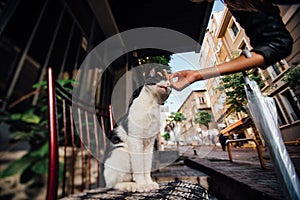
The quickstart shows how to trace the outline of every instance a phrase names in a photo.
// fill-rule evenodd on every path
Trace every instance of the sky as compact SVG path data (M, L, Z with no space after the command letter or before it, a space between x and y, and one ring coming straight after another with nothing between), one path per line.
M190 52L185 52L187 53L173 54L169 64L172 68L172 72L188 69L200 69L199 62L200 53ZM199 81L192 84L183 90L181 91L177 91L173 89L165 105L169 107L169 112L176 112L191 92L194 90L204 89L205 87L205 81ZM212 12L214 12L219 11L224 9L224 5L223 4L220 0L215 0Z

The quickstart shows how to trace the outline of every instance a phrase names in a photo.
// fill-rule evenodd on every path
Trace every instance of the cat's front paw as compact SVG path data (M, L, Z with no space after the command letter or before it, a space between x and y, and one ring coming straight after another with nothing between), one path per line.
M152 192L153 189L154 190L158 190L159 189L159 185L155 182L151 182L151 183L146 184L150 186L148 186Z
M119 183L114 186L114 190L115 189L126 192L136 192L137 190L137 186L135 182L121 182L123 183Z
M159 185L155 182L148 182L150 183L141 184L137 184L137 191L140 192L148 192L152 191L157 190L159 189Z

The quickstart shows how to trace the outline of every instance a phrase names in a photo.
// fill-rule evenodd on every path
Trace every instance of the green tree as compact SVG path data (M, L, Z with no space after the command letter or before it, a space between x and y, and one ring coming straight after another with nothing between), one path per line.
M230 106L231 110L237 112L243 112L247 113L244 107L247 103L248 102L244 88L245 86L245 82L242 73L236 73L234 74L227 75L221 78L222 82L220 88L219 86L219 90L224 91L225 91L226 97L226 104ZM257 82L261 89L264 85L261 80L260 76L255 73L247 73L250 80L253 80Z
M170 121L174 121L176 123L181 122L187 119L186 118L181 112L171 112L170 116L168 118L172 120Z
M219 90L224 91L225 91L226 97L226 104L229 105L232 112L243 112L247 113L244 107L247 103L248 102L244 88L246 84L243 76L242 73L236 73L234 74L226 75L221 78L222 82L220 88L219 86ZM250 80L255 80L261 89L264 85L264 84L261 79L261 76L259 75L257 70L252 70L246 72ZM241 54L240 53L239 51L231 51L232 59L237 57Z
M166 132L170 132L172 131L174 135L175 140L176 138L176 134L174 130L176 125L177 126L178 126L180 122L184 121L185 119L186 121L186 117L180 112L171 112L171 113L168 117L167 122L167 126L166 124L165 130ZM179 141L175 141L177 142L177 145L179 145Z
M170 132L166 132L161 136L167 141L171 140L170 139Z
M164 68L165 69L166 69L169 74L171 71L171 67L169 65L170 59L171 61L171 56L169 55L163 55L161 56L155 56L143 58L138 59L140 60L140 64L146 64L153 63L157 63L156 68L156 70L162 72Z
M197 115L194 120L194 122L200 125L204 125L208 128L209 125L208 125L211 121L212 123L212 115L205 111L200 111L202 112L197 113Z
M288 83L289 87L290 87L294 90L300 87L300 65L298 65L294 67L291 67L287 73L285 75L283 80Z

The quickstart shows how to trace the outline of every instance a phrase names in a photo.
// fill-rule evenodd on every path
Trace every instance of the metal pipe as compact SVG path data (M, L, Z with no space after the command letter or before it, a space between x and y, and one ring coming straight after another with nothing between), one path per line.
M48 175L48 179L47 192L46 199L49 200L57 199L58 179L58 173L59 169L58 162L58 139L57 132L58 134L57 127L56 109L55 92L55 84L53 79L52 70L50 67L48 70L48 101L49 131L50 129L49 136L49 160Z
M298 138L294 141L287 141L283 143L286 145L295 145L296 146L300 144L300 138Z
M64 53L63 60L61 65L60 74L59 72L59 77L62 77L65 67L65 65L68 55L71 43L72 38L73 36L75 24L75 21L73 21L70 31L68 38L67 45Z
M102 134L103 143L102 143L103 145L103 149L105 152L106 148L106 134L105 130L104 119L102 115L100 118L101 122Z
M89 112L85 111L85 123L86 127L87 141L87 147L88 161L87 166L88 164L87 168L88 178L88 188L91 189L91 146L90 135L89 124L88 113Z
M68 165L67 160L67 125L66 108L66 102L63 98L62 102L63 104L63 125L64 141L64 162L63 175L62 192L62 196L64 196L66 195L65 191L66 183L66 179L67 163Z
M74 71L78 69L78 65L80 56L82 41L80 40L83 38L81 38L77 41L79 41L78 44L76 54L74 66L73 72ZM73 78L75 78L74 75L73 73ZM83 36L81 35L80 35L81 37Z
M61 12L54 32L53 35L49 48L47 52L46 58L42 67L40 77L38 82L40 82L44 80L44 77L46 73L46 69L47 69L50 58L51 57L54 46L58 33L63 17L65 9L65 7L64 6ZM36 104L39 96L39 93L37 93L34 97L32 103L34 105Z
M96 148L95 146L96 153L97 169L97 177L96 186L99 187L100 185L100 159L99 150L100 152L99 145L98 137L97 122L98 124L96 117L96 115L93 115L94 132L95 140L95 144Z
M260 164L262 169L266 169L264 160L263 158L261 149L259 144L256 139L251 138L247 138L245 139L241 139L231 140L227 140L226 142L227 150L230 162L233 162L232 157L230 146L231 143L235 142L252 141L255 143L257 152L259 158Z
M72 164L71 181L71 194L74 194L74 188L75 182L74 184L75 179L74 181L75 173L75 135L74 128L73 115L72 106L69 106L70 118L71 137L72 145Z
M45 11L48 3L48 1L45 1L36 23L29 38L24 50L23 51L15 71L14 75L7 92L4 103L3 104L2 109L5 109L6 105L10 98L14 89L18 79L24 63L28 52L34 38L36 34L37 30L39 26Z
M81 111L79 107L78 110L78 115L79 129L80 143L81 159L81 172L82 186L81 191L83 191L85 187L84 180L84 176L85 162L84 164L85 160L84 152L83 135L83 130L81 116Z
M10 0L8 3L7 7L6 7L1 16L0 23L0 37L1 37L3 32L11 18L15 12L15 11L19 4L20 0Z

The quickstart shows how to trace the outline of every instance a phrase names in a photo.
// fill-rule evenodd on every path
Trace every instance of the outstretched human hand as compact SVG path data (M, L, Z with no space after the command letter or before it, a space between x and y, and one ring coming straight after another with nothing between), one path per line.
M174 73L170 75L169 76L169 80L173 88L179 91L183 90L185 88L194 82L200 80L200 74L198 70L183 70Z

